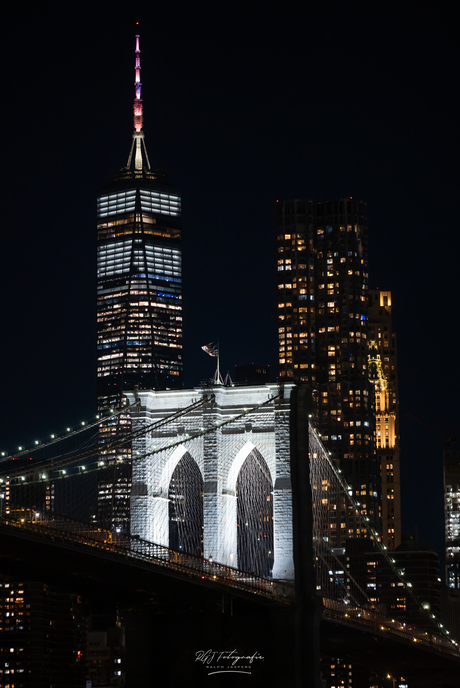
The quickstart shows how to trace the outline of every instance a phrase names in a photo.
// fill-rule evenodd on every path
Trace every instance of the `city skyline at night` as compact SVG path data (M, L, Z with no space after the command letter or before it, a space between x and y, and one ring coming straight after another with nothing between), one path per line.
M244 20L227 5L204 17L190 11L178 16L164 7L153 17L147 6L141 8L144 65L155 87L143 94L148 121L150 159L170 173L174 186L181 189L185 217L183 278L194 290L184 294L184 385L190 387L213 374L213 361L200 350L203 342L220 340L222 373L244 360L275 364L277 330L273 320L273 209L275 198L362 198L367 201L370 227L369 259L372 284L390 289L394 298L393 323L398 334L403 516L404 529L418 527L420 539L443 543L442 451L444 442L456 427L458 374L453 347L455 302L458 286L455 257L456 144L452 136L458 103L452 88L456 49L448 5L414 14L401 7L394 16L381 7L374 18L369 12L308 10L282 11L276 19L267 11L248 10ZM95 267L92 211L95 192L126 157L131 102L132 34L120 6L112 4L110 13L96 8L91 23L77 7L66 18L52 2L41 11L35 10L3 42L5 66L14 52L22 89L6 69L5 90L16 95L17 128L28 135L5 141L4 217L7 229L3 289L8 298L5 304L4 360L8 362L5 379L3 452L50 434L95 413L94 322ZM27 397L36 400L25 424L19 410ZM442 272L435 237L443 238ZM301 26L316 27L307 43ZM55 116L56 83L59 87L59 117ZM43 75L54 72L53 86Z
M459 93L453 88L460 56L451 4L360 7L293 4L270 11L255 2L243 10L227 2L204 10L184 4L155 7L139 0L134 18L122 2L63 8L53 1L31 8L2 41L4 89L14 106L5 109L2 214L4 224L1 278L3 313L2 491L1 495L3 618L3 672L23 671L30 649L25 631L36 615L55 628L48 638L57 646L65 640L80 671L103 652L110 658L106 679L148 686L155 680L182 683L206 672L196 657L198 648L239 646L246 656L260 652L254 684L319 683L321 655L324 684L374 685L457 685L459 628L459 542L457 309L459 236L456 227ZM202 350L206 342L218 342L221 377L257 379L258 386L211 387L215 360ZM76 595L57 599L53 585ZM46 597L51 611L43 616L41 604Z

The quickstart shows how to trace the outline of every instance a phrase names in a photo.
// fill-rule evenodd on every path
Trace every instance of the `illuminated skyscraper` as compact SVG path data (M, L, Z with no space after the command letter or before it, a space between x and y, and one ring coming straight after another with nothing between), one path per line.
M443 461L444 467L445 524L446 554L446 581L449 588L460 591L460 450L457 442L453 442L449 440L444 451Z
M460 447L457 439L449 438L446 443L443 455L444 479L445 542L446 548L446 581L447 587L443 595L444 600L443 609L443 621L455 639L460 642Z
M328 450L340 466L355 498L369 518L370 524L378 527L380 514L380 484L379 467L374 447L374 389L368 373L368 278L367 227L364 203L351 199L325 202L298 200L285 201L277 203L277 242L279 374L280 381L308 382L314 394L317 427Z
M399 433L397 359L396 336L392 328L391 308L392 307L391 291L369 290L369 374L374 384L375 392L376 434L376 449L380 466L382 510L382 542L392 550L401 543L401 501L400 478L400 456Z
M97 201L97 372L99 409L121 408L123 392L136 386L141 389L181 388L183 367L182 354L181 202L180 194L170 186L164 173L151 169L144 140L140 72L139 36L136 36L135 70L134 132L127 166L113 176L109 185L99 195ZM105 525L121 527L129 518L130 448L126 448L116 456L105 456L109 462L122 459L125 467L110 468L99 483L98 520ZM117 421L102 428L101 439L116 432L123 432L129 425L129 419L121 417Z
M21 582L14 581L4 576L0 576L0 684L2 688L25 686L35 687L42 686L59 685L72 688L84 685L85 679L86 629L88 621L84 601L77 595L67 593L50 584L25 580Z

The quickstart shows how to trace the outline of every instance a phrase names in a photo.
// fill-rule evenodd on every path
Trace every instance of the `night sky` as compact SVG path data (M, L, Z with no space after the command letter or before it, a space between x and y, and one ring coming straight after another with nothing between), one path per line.
M126 164L132 138L135 20L140 21L145 140L152 166L164 170L183 197L185 380L187 388L214 374L214 360L200 350L202 345L219 338L223 373L246 360L276 366L274 207L277 198L333 199L351 196L368 202L370 286L392 290L399 365L404 528L418 528L418 538L440 551L443 543L442 455L445 440L459 431L459 242L458 207L459 117L457 3L439 1L430 3L322 3L280 3L280 10L269 12L266 3L217 3L206 11L178 1L165 7L139 1L134 15L131 3L103 2L72 5L42 2L2 28L2 240L1 263L3 384L1 406L0 451L10 451L95 415L95 199L111 173Z

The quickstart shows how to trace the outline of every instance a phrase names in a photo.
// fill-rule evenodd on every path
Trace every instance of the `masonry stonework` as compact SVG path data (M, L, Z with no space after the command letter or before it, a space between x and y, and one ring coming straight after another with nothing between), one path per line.
M178 391L141 391L127 394L131 404L138 402L132 411L133 429L147 426L151 430L133 443L132 491L131 496L131 535L169 547L169 486L176 466L186 453L195 461L203 480L203 557L238 568L237 526L237 482L240 471L249 455L254 451L263 458L269 471L273 488L274 578L293 579L292 507L290 469L290 437L289 430L290 396L293 385L266 384L261 386L235 387L216 386Z

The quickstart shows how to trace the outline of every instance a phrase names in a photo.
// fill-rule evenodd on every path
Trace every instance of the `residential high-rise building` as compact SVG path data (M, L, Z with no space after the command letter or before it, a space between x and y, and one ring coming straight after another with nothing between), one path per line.
M170 186L165 174L151 168L144 140L140 72L139 36L136 36L134 122L133 140L126 167L113 176L108 186L102 190L97 200L97 389L99 410L121 408L123 392L136 386L142 389L165 389L181 387L183 367L182 352L181 204L180 194ZM125 433L129 427L129 417L121 415L101 428L101 457L109 466L100 476L98 498L98 521L105 526L125 530L129 518L130 462L130 447L126 446L115 455L104 452L105 439L116 433Z
M425 546L417 544L412 537L408 537L390 554L395 566L392 567L386 555L369 539L352 539L348 540L342 554L337 555L349 577L354 594L358 596L365 590L370 603L378 610L385 612L389 618L396 618L427 630L434 627L431 613L438 619L441 609L441 590L439 574L439 556ZM401 578L400 572L411 583L408 587Z
M0 686L4 688L16 686L63 686L76 687L84 685L87 629L87 614L84 602L80 596L67 593L53 586L40 582L26 581L18 582L0 575Z
M442 590L443 609L442 620L456 641L460 641L460 446L457 438L449 438L446 443L443 454L444 492L445 534L446 558L446 585Z
M337 462L371 526L378 527L380 515L380 483L379 466L374 447L374 386L369 376L368 365L369 326L368 319L368 265L366 207L363 202L351 198L334 201L318 202L307 200L290 200L277 203L277 232L279 381L306 382L311 386L315 402L316 426L333 460Z
M457 442L449 441L444 451L443 464L444 462L444 482L445 516L446 560L446 581L448 588L456 590L460 590L460 450Z
M369 373L375 389L376 434L375 439L377 456L379 460L381 481L382 517L382 541L388 548L395 549L401 542L401 508L399 431L397 361L396 336L392 328L391 308L392 304L391 291L369 290Z

